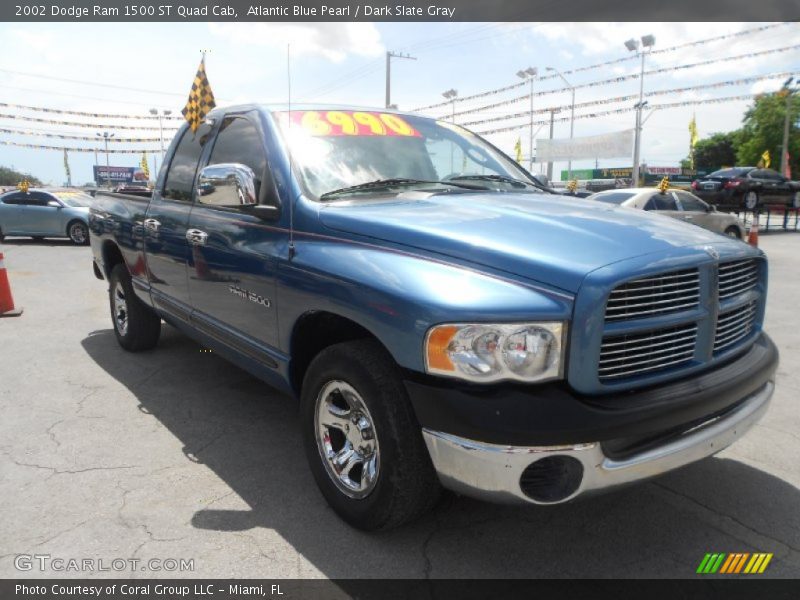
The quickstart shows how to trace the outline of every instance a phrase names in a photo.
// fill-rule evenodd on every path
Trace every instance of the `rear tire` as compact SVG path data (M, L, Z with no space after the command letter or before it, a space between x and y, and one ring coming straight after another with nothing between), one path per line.
M359 340L334 345L322 351L311 363L304 378L301 396L301 424L307 458L316 483L328 503L341 518L354 527L369 531L391 529L416 518L432 508L439 496L440 486L396 363L380 344L373 340Z
M126 350L136 352L151 349L157 344L160 335L161 321L159 316L137 298L133 290L130 275L125 264L118 264L112 269L109 279L109 298L112 321L118 342Z
M3 242L5 237L4 233L3 232L1 227L0 230L0 242Z
M74 245L87 245L89 242L89 233L88 226L81 221L72 221L67 228L67 235Z
M748 210L752 211L756 209L759 205L759 196L757 192L753 190L749 190L751 191L746 192L743 199L744 207Z

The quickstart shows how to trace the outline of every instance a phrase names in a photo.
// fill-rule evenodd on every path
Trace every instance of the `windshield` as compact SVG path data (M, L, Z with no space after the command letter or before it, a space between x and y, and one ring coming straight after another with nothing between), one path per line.
M479 137L456 125L428 118L390 113L354 111L285 111L274 113L292 156L292 160L307 191L317 198L335 191L381 180L414 180L428 187L437 186L437 182L450 181L466 183L472 188L523 191L538 191L524 171L512 161ZM442 185L442 189L460 189ZM359 190L346 190L353 194Z
M80 192L58 192L53 194L55 196L64 204L70 207L91 207L92 198L87 194Z
M621 204L635 195L635 192L612 192L608 193L600 193L591 197L591 199L611 204Z

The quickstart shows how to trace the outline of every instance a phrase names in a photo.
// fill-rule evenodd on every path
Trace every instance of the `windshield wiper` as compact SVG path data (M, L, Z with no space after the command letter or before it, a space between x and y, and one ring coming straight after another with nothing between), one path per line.
M321 194L319 199L324 199L339 195L353 192L366 191L376 189L417 185L444 185L473 190L484 190L485 188L481 186L457 183L449 181L424 180L405 178L391 178L385 179L377 180L339 189L334 190Z
M533 181L527 181L497 174L470 174L466 175L461 175L453 177L454 180L467 180L492 181L508 183L516 187L523 186L529 186L553 193L552 190L543 185Z

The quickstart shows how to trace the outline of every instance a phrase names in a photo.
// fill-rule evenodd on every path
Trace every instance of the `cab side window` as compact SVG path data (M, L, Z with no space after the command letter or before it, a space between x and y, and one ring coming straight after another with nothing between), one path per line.
M643 209L648 211L653 210L659 211L660 210L678 210L674 197L670 194L664 194L660 193L653 194L648 200Z
M255 174L257 195L267 168L267 160L260 133L253 123L244 117L236 115L225 118L222 123L213 148L208 166L225 163L237 163L247 165Z
M188 127L184 132L171 161L162 193L163 198L176 201L191 202L193 193L195 175L203 148L208 139L211 128L210 124L202 123L194 134Z

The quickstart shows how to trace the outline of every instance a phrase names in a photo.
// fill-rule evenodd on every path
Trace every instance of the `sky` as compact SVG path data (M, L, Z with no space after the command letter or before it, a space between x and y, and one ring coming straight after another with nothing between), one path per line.
M516 71L533 66L544 76L546 66L565 72L623 58L628 60L566 75L576 90L576 104L639 93L638 79L588 87L580 85L639 72L640 65L623 41L651 33L656 39L655 50L760 27L758 23L149 23L1 23L0 34L5 51L0 56L0 103L63 110L146 116L152 107L180 115L203 49L207 51L207 73L219 106L251 102L286 102L288 97L287 44L291 45L291 101L324 102L383 107L386 51L409 53L417 60L392 60L392 101L403 111L443 102L442 92L453 88L463 97L521 82ZM788 72L800 73L800 49L735 60L721 59L798 44L800 24L781 24L761 32L647 56L646 71L714 60L713 64L645 76L644 91L669 90L757 76L771 76L758 82L651 97L650 104L755 94L779 90ZM676 166L688 154L688 125L694 113L700 137L739 128L749 101L739 101L656 110L647 118L642 135L642 161L655 166ZM102 143L23 135L20 131L88 136L107 130L117 137L158 138L157 122L133 119L94 119L0 106L0 114L89 123L89 128L0 117L0 141L100 149L97 160L105 165ZM0 145L0 164L28 172L52 185L66 182L63 152ZM511 100L528 92L527 86L476 100L456 101L455 111L476 111L456 118L461 123L527 111L529 99L479 111L480 106ZM634 126L634 112L574 119L575 137L628 130ZM468 127L477 132L496 127L513 127L511 131L486 136L489 140L511 155L517 138L528 151L528 116ZM557 77L535 82L535 92L562 90L534 98L534 111L558 107L565 120L569 113L570 93ZM73 184L91 182L95 153L69 153ZM110 154L110 165L137 166L142 156L138 154ZM576 110L576 115L633 106L633 100ZM600 159L600 167L630 167L632 158ZM110 147L159 150L159 141L134 144L114 144ZM555 122L554 138L569 137L569 120ZM422 112L433 116L450 118L450 105ZM595 160L575 160L572 169L593 168ZM555 163L556 179L567 163ZM549 129L545 125L536 137L548 137ZM165 121L166 127L177 127L180 121ZM165 146L173 133L165 130Z

